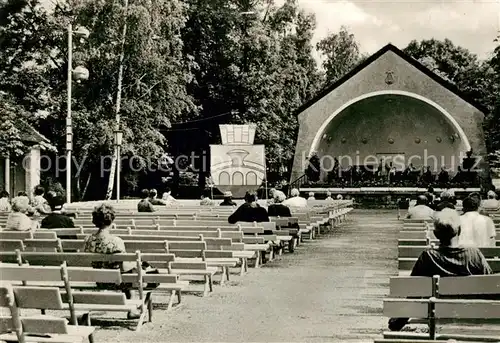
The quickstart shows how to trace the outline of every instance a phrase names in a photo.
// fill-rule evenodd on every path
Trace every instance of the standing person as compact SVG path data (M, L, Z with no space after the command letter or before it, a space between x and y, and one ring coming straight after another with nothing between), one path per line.
M260 206L257 202L257 197L255 193L246 192L245 197L245 203L238 207L234 213L228 217L228 224L235 224L238 222L270 222L269 217L266 209Z
M154 207L151 203L149 197L150 193L147 189L143 189L141 192L141 199L138 204L137 206L138 212L155 212L155 208Z
M34 210L40 214L47 214L51 213L51 208L48 203L48 201L44 198L45 190L41 185L37 185L34 189L34 197L32 201L32 206Z
M153 205L166 205L166 204L162 199L158 199L157 196L157 190L155 189L151 189L149 192L149 202Z
M430 277L437 275L442 277L455 276L484 275L493 273L485 258L478 248L468 247L463 247L459 245L459 237L461 234L461 220L459 215L454 209L444 208L441 212L436 212L434 220L434 234L441 243L437 249L431 248L422 252L414 266L410 276L417 276ZM391 318L389 321L389 329L392 331L400 331L408 322L408 318Z
M29 202L29 198L25 196L19 196L12 199L11 210L13 211L8 215L6 224L5 226L6 230L17 231L24 231L35 230L37 227L37 223L33 221L29 218L27 214L30 208Z
M228 191L224 192L224 198L220 205L221 206L237 206L237 205L232 199L232 195L231 191Z
M283 202L283 206L284 205L291 207L307 207L307 201L304 197L300 197L300 193L298 189L294 187L291 191L291 197Z
M0 212L10 212L11 210L11 205L9 199L10 196L8 192L4 190L0 192Z
M461 217L461 233L459 237L459 242L462 246L471 247L494 247L496 244L495 240L496 234L495 226L493 220L487 216L483 215L479 213L479 207L480 203L476 197L470 196L463 200L463 210L464 214Z
M432 219L434 212L428 205L428 198L424 195L419 195L417 198L416 206L413 207L409 209L406 218L408 219L412 219L425 220Z

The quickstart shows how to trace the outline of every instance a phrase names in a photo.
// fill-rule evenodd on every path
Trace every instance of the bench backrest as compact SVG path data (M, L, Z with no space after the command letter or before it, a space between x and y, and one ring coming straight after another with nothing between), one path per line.
M444 319L500 319L500 312L495 301L484 300L479 302L471 297L481 297L500 294L500 275L483 275L481 276L453 277L442 277L436 276L432 278L414 277L401 277L391 278L390 292L392 299L384 299L384 315L390 317ZM424 299L398 299L406 297L421 297Z
M57 237L55 232L49 231L35 231L37 232L29 231L1 231L0 234L0 240L5 240L3 239L12 240L23 240L32 238L37 239L56 239Z

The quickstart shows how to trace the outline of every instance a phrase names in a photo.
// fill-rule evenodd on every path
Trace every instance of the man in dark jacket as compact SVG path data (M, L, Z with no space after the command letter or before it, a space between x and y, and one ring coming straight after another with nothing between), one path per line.
M240 206L233 214L228 217L228 221L230 224L234 224L238 222L269 222L269 217L266 209L260 206L257 202L257 198L255 193L251 193L247 192L245 195L245 203Z
M50 207L52 212L45 217L41 222L40 227L46 229L71 228L75 228L74 224L73 219L66 214L61 211L65 202L63 197L60 195L58 195L54 192L47 192L47 202ZM77 235L62 235L57 238L64 239L77 239Z
M149 197L150 193L147 189L143 189L141 192L141 199L137 206L138 210L138 212L155 212L154 205L150 202Z
M460 217L454 209L445 208L434 214L434 234L440 242L439 248L436 249L432 248L423 251L415 264L410 276L418 276L431 277L438 274L441 277L454 276L485 275L493 273L481 251L477 248L467 248L459 246L458 242L458 238L460 234ZM389 329L392 331L400 331L408 322L408 318L391 318L389 321Z
M268 215L271 217L292 217L291 212L289 207L285 205L281 204L286 200L286 197L284 193L280 192L275 192L274 197L274 203L268 206Z

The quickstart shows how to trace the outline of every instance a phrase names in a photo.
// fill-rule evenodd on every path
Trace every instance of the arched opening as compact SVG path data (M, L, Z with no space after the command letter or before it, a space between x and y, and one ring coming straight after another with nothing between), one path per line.
M232 181L232 185L235 186L244 185L244 177L242 173L238 171L235 171L232 176L233 180Z
M411 162L415 167L430 166L433 172L437 172L443 166L455 172L461 162L462 154L470 149L470 145L463 131L453 117L437 104L427 99L412 93L397 91L386 91L367 94L361 97L354 99L343 106L334 113L325 121L316 135L309 153L317 152L322 161L323 178L327 172L333 168L334 158L337 158L341 167L371 165L378 164L380 157L385 156L397 163L397 168L402 169Z
M246 185L258 185L257 180L257 176L255 172L248 172L246 175Z
M230 174L224 171L219 174L219 185L229 185L231 184L230 179Z

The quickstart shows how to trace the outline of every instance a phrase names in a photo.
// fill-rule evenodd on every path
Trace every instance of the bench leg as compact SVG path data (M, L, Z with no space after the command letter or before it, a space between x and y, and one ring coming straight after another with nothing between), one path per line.
M288 250L291 254L292 253L294 252L295 244L295 238L291 238L293 239L289 241L288 246Z
M225 266L224 268L226 275L226 280L229 281L230 281L230 271L228 266Z
M141 330L142 326L143 323L146 315L146 311L143 310L140 315L137 326L136 325L136 330L134 331L139 332Z
M146 297L147 302L148 316L148 321L151 322L152 322L153 312L153 301L152 292L150 292Z
M259 268L260 261L261 257L261 253L260 251L256 251L257 255L255 261L254 269L255 268Z
M141 330L143 322L144 322L147 312L149 312L149 311L146 311L145 304L148 308L148 310L149 310L149 303L153 301L151 300L152 292L148 292L145 297L144 302L141 306L141 313L139 318L138 323L136 327L136 331L138 332ZM151 307L152 309L152 304Z
M244 271L245 273L248 272L248 258L243 258L244 267Z
M181 297L182 299L181 295L181 291L177 291L178 304L180 305L181 303Z
M167 311L172 309L173 305L173 302L176 295L176 290L172 290L169 300L167 307Z
M221 273L222 271L221 276L220 284L222 287L225 283L226 277L225 273L226 275L226 267L222 266L221 269Z

